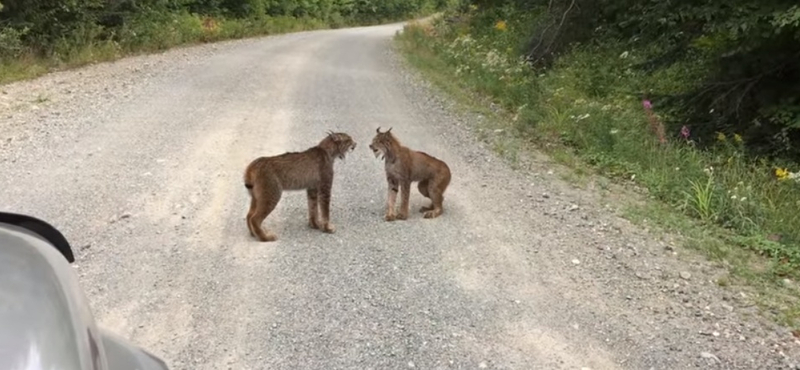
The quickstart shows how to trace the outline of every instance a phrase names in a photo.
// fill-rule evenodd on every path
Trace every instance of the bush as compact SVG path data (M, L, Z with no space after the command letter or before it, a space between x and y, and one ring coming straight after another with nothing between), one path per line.
M27 28L17 29L9 27L0 29L0 59L5 60L17 58L22 54L25 48L23 38L29 30Z

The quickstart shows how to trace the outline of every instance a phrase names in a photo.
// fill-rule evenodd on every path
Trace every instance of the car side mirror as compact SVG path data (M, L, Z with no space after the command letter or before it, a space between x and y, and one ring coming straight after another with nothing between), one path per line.
M16 226L27 230L44 239L52 245L66 258L69 263L73 263L75 260L73 252L69 243L60 231L51 225L39 219L29 216L11 213L0 212L0 223L4 223Z

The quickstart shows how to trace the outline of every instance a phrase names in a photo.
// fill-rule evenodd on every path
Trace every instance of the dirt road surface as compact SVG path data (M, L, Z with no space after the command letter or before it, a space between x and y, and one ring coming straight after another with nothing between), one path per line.
M0 87L0 208L38 216L60 228L76 247L76 267L99 324L162 356L173 369L766 369L790 368L796 363L798 346L786 329L771 326L754 316L755 308L736 290L718 288L712 280L721 272L700 261L680 257L669 240L647 232L613 215L614 204L589 191L574 189L548 172L546 164L531 171L515 171L475 138L474 117L454 112L446 99L437 95L391 50L391 38L401 25L299 33L186 48L48 75L39 79ZM327 235L307 228L305 193L287 193L264 225L280 237L277 243L258 243L249 236L244 221L249 199L241 181L244 168L254 157L304 149L318 142L327 130L349 132L359 144L355 152L337 165L331 214L337 233ZM391 128L405 145L436 155L450 164L453 174L442 218L426 221L416 211L408 221L383 222L386 187L381 164L367 147L377 127ZM412 212L425 203L414 187Z

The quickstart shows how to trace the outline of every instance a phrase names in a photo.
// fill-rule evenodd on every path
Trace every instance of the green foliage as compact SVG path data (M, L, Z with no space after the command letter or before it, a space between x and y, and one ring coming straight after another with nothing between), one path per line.
M23 41L23 37L29 30L26 28L19 29L7 27L0 29L0 58L5 59L18 58L25 48Z
M470 15L468 27L473 38L490 37L491 25L499 19L505 20L515 32L508 32L505 39L495 37L495 41L514 48L514 55L522 55L537 69L551 68L558 57L573 50L576 44L583 48L593 46L603 51L613 49L639 53L638 64L625 66L650 78L672 69L670 87L661 82L624 86L628 94L648 97L662 112L669 132L676 133L684 125L690 125L696 143L702 146L713 145L716 132L741 135L751 156L800 160L800 66L800 8L794 0L741 0L727 1L705 0L646 1L630 0L498 0L464 0L464 10L472 6L479 10ZM597 73L587 77L599 94L606 93L598 87L610 87L609 81L597 80ZM690 79L674 75L683 71ZM587 70L607 68L598 64Z
M102 0L74 0L70 1L56 0L6 0L0 15L0 24L7 35L15 32L20 35L21 41L27 46L41 49L46 52L52 52L55 45L63 40L73 39L78 35L90 35L96 32L95 18L96 10L102 6Z

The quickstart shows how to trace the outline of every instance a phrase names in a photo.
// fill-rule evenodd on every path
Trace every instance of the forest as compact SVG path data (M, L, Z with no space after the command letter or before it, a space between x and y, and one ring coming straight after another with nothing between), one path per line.
M432 22L411 23L397 39L411 62L440 84L476 95L479 101L501 107L512 134L528 145L543 149L561 162L639 187L660 206L644 211L643 217L691 235L690 244L728 265L740 249L758 253L770 262L756 274L766 281L798 276L800 264L800 102L800 4L791 0L644 0L464 0ZM519 149L508 144L500 149L513 157ZM691 234L684 217L699 231Z

